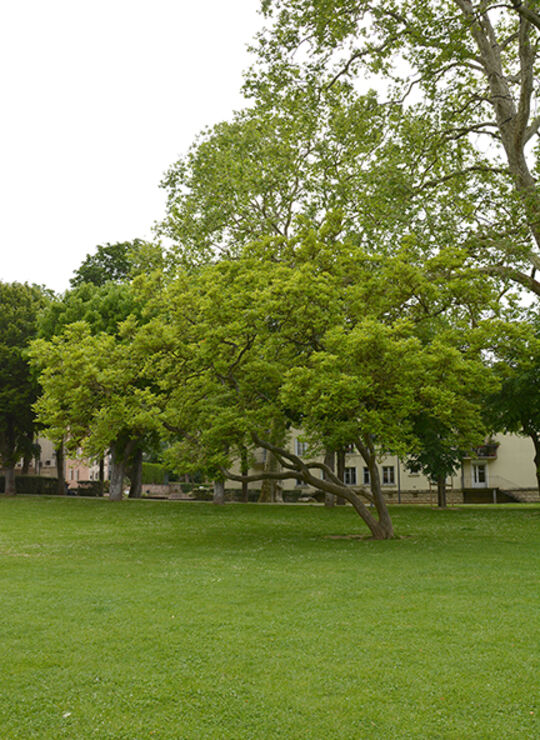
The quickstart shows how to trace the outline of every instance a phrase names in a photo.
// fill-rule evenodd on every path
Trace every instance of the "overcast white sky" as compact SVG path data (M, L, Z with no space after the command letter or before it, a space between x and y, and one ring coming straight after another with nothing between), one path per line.
M36 0L11 0L0 4L0 280L42 283L59 292L67 288L73 271L98 244L151 237L151 227L164 213L164 192L158 187L163 173L186 150L202 127L227 118L243 104L239 91L249 59L246 46L263 23L257 14L258 0Z

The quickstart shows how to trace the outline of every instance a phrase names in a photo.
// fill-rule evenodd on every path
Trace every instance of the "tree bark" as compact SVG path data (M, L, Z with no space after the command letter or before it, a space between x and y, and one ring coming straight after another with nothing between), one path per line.
M540 245L540 208L535 179L530 170L525 157L525 147L531 135L528 130L532 92L534 88L534 72L535 52L530 41L530 22L522 16L519 29L520 89L519 100L516 101L504 72L501 57L501 47L497 40L487 12L473 5L472 0L454 0L470 23L471 32L479 52L489 91L492 106L511 175L514 181L516 191L521 198L531 234L538 248ZM540 255L531 249L527 257L533 268L540 269ZM540 284L531 278L531 288L536 294L540 294Z
M341 482L344 482L345 474L345 448L341 448L336 452L337 462L337 476ZM345 505L346 501L342 496L338 496L336 501L337 505Z
M109 499L112 501L121 501L123 494L123 485L125 469L125 461L123 455L118 450L115 444L111 449L110 478Z
M446 483L446 475L440 475L437 480L437 486L438 508L447 508Z
M57 476L58 479L57 490L58 495L66 495L65 474L65 467L64 442L63 439L55 450L55 456Z
M538 490L540 494L540 440L539 435L533 432L530 435L534 445L535 450L535 454L534 459L536 475Z
M216 505L225 505L225 484L223 480L215 480L213 484L213 503Z
M141 448L138 448L134 454L131 466L130 475L130 483L129 498L140 498L142 491L142 471L143 453Z
M241 447L241 470L242 476L247 476L249 472L248 457L248 453L246 447ZM249 485L247 481L243 479L242 484L242 501L247 504L249 500Z
M388 510L380 489L380 481L376 464L376 458L373 442L370 436L366 434L366 444L359 437L356 442L357 447L366 462L373 471L372 491L371 495L359 492L362 487L357 487L357 491L341 482L325 465L317 462L305 462L298 456L287 450L259 437L256 433L252 432L252 439L256 445L274 453L278 458L283 469L279 472L273 473L262 473L250 475L247 479L251 482L262 481L269 477L275 480L295 479L320 490L342 497L350 502L369 529L374 539L380 540L394 538L394 533L392 524ZM362 500L363 496L374 501L377 511L378 521ZM224 469L222 474L231 480L242 480L242 477ZM312 471L322 470L328 474L328 481L316 476Z
M392 523L382 491L379 472L376 462L376 454L373 441L370 435L366 435L364 439L357 439L357 445L358 449L365 461L369 471L370 477L370 488L379 519L378 523L383 533L382 539L395 537Z
M325 452L324 463L331 471L335 471L335 452L328 450ZM336 495L326 492L325 493L325 498L324 502L325 506L331 508L335 506L336 502Z
M267 478L262 482L261 491L258 501L261 502L268 502L272 503L277 502L283 502L282 489L279 481L271 478ZM280 468L279 462L274 454L268 449L264 466L264 473L271 474L278 472Z
M100 492L100 496L104 496L104 482L105 478L104 471L104 459L102 456L99 462L99 474Z
M16 494L15 479L15 466L11 465L4 468L5 486L5 490L4 492L6 496L13 496Z

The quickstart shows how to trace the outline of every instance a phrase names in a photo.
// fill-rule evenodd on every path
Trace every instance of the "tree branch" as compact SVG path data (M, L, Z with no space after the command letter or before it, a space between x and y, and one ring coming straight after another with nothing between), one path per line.
M528 21L538 29L540 30L540 14L537 13L529 8L526 0L510 0L512 6L519 14L522 18Z

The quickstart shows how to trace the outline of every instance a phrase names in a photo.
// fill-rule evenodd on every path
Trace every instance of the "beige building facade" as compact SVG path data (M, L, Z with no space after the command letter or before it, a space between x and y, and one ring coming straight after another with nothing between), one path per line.
M95 481L99 480L99 464L95 462L86 461L82 459L66 457L64 463L64 474L65 480L70 488L77 488L79 483L85 481ZM37 441L40 451L30 466L29 473L46 477L56 477L57 473L55 449L53 443L48 439L44 437L39 437ZM106 459L105 468L105 479L108 479L108 464ZM20 472L22 468L22 461L16 465L16 471Z
M534 447L530 438L511 434L497 434L463 460L461 467L455 474L447 479L447 497L449 503L521 501L525 502L540 501L536 478L534 459ZM411 473L406 466L405 461L396 455L385 455L378 462L379 473L383 491L388 501L398 503L437 503L437 486L421 473ZM363 459L358 452L351 449L345 455L345 483L352 485L369 485L369 471ZM295 432L290 443L290 450L302 458L309 458L308 446L302 441L300 433ZM283 492L303 492L307 496L314 493L314 488L303 484L295 484L294 479L282 483ZM262 472L266 458L264 450L257 450L252 473ZM235 488L237 484L229 483L227 487Z

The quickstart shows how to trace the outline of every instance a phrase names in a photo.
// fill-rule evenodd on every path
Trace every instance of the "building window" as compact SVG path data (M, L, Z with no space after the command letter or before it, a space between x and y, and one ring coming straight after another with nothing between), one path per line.
M473 464L473 482L475 486L483 487L487 485L487 473L486 464Z
M296 439L296 455L299 456L304 456L307 452L307 447L308 447L307 443Z
M356 485L357 480L356 477L356 467L344 467L344 483L347 485Z
M354 454L356 451L356 447L354 443L349 443L351 444L347 444L344 449L346 454Z
M363 469L363 484L365 485L369 485L370 483L370 473L369 468L364 466Z
M74 478L74 473L73 469L70 469L70 480L73 480Z
M382 466L382 481L383 485L395 485L395 470L394 466Z
M77 481L79 481L79 469L77 469L75 475Z

